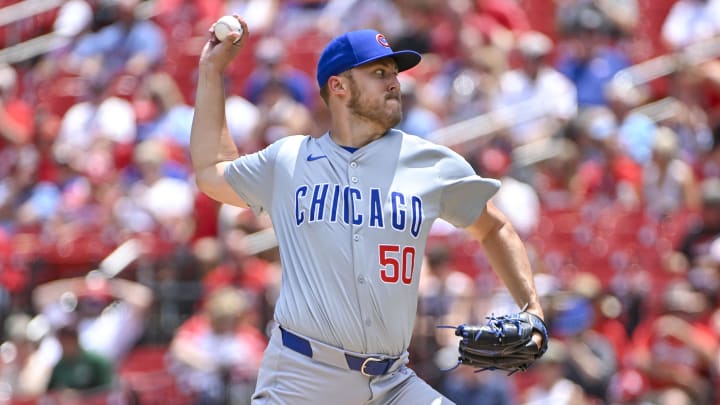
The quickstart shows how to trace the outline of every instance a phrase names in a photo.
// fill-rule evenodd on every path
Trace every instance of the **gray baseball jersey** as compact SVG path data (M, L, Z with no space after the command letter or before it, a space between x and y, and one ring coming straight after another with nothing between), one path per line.
M416 311L419 273L428 233L434 220L440 217L459 227L467 227L477 218L500 185L498 180L479 177L462 157L448 148L396 130L390 130L387 134L352 153L333 142L328 133L318 138L307 136L290 136L277 141L262 151L240 157L226 167L225 178L255 212L269 212L277 237L283 269L281 291L275 308L275 319L282 325L301 334L353 352L399 355L406 350L410 342Z

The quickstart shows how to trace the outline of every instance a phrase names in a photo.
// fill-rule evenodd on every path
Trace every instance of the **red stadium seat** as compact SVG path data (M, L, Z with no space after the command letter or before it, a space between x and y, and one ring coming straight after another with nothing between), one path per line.
M320 32L313 30L309 30L304 32L287 45L287 63L292 66L303 71L312 77L315 77L317 68L316 65L321 52L325 45L331 38Z
M36 92L37 104L47 107L50 112L59 116L63 116L68 109L80 101L87 91L87 81L81 77L72 73L60 71L45 81L45 83L41 83L36 86Z
M180 391L176 385L174 376L167 370L165 361L167 352L167 346L161 345L149 345L136 347L122 363L118 370L119 376L126 387L137 399L141 404L156 405L170 404L181 405L194 403L191 395Z

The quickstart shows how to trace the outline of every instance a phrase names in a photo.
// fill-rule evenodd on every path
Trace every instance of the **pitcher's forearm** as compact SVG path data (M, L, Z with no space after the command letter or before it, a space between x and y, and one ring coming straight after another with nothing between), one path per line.
M196 96L194 116L191 133L190 151L194 170L198 172L213 166L222 161L231 161L239 156L237 149L226 127L225 114L225 93L223 83L223 75L208 65L201 64L199 69L198 86Z
M528 305L527 310L534 313L542 318L544 316L535 287L532 269L527 257L527 253L521 240L510 224L506 223L502 227L491 233L481 242L487 254L488 260L508 289L519 306Z
M541 317L544 316L535 288L533 271L526 251L523 242L507 218L492 202L488 202L485 210L479 217L474 224L466 228L472 237L481 243L491 266L506 286L516 302L521 307L527 305L527 310Z

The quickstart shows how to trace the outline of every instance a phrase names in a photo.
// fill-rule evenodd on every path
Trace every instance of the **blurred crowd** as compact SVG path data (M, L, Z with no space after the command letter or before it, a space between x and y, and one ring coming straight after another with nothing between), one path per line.
M486 315L519 310L490 270L481 250L446 222L434 223L421 278L416 332L410 349L412 368L458 404L695 404L720 405L720 171L720 61L714 53L720 39L720 0L64 0L32 16L22 15L21 1L1 0L0 48L13 48L35 38L43 38L42 50L0 66L0 404L111 403L246 404L270 329L280 278L280 265L268 217L211 201L194 186L188 152L197 59L213 22L223 14L239 14L247 20L252 37L227 74L226 112L228 127L241 153L253 152L288 134L321 135L327 128L327 113L314 84L315 62L329 38L349 29L372 27L384 33L395 49L414 49L424 55L421 65L401 75L404 115L400 130L451 146L472 163L480 175L502 179L503 186L494 200L526 240L552 336L549 352L527 372L511 375L454 368L457 361L456 337L438 325L483 322Z

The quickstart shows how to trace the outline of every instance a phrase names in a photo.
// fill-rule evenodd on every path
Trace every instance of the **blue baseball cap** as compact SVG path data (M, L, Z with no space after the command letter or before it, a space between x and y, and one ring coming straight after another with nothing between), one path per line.
M319 87L323 87L331 76L336 75L355 67L387 57L392 57L396 62L400 72L409 69L420 63L421 55L415 51L405 50L394 52L383 34L371 29L363 30L351 31L334 38L324 49L319 59L317 69L317 79Z

